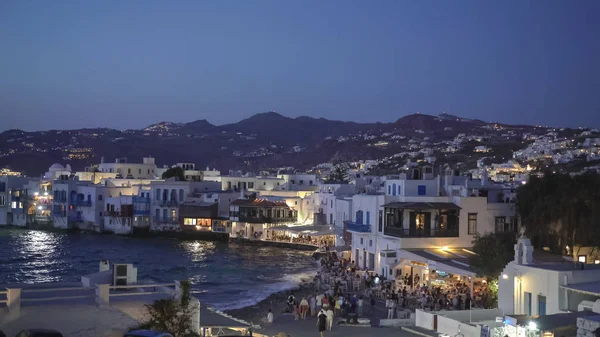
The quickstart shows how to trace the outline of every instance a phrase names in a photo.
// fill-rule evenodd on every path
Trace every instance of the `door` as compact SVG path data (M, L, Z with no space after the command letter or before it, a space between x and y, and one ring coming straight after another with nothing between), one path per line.
M374 270L375 260L374 255L373 253L369 253L369 270Z
M410 212L409 219L409 235L411 236L415 236L416 234L417 229L416 228L416 212Z
M425 213L424 214L424 236L428 237L431 236L431 213L429 212Z
M533 315L532 314L532 294L528 292L524 292L524 306L525 314L529 316Z
M359 248L355 249L355 260L357 265L359 264L360 258L359 253L359 249L357 249Z
M546 315L546 297L541 295L538 295L538 315Z
M366 257L367 257L366 251L363 250L363 262L362 267L366 269L367 267Z

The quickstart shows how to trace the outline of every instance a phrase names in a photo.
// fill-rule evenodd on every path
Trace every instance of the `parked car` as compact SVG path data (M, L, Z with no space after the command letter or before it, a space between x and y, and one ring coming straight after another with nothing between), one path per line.
M128 332L123 336L126 337L173 337L170 333L162 332L151 330L136 330Z
M26 329L28 330L23 330L16 335L16 337L64 337L63 334L55 330L43 329Z

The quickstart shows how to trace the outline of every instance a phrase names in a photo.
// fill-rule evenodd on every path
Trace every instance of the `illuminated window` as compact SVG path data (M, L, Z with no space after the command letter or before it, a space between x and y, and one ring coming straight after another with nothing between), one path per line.
M191 225L195 226L196 224L196 219L192 218L185 218L184 221L184 225Z
M586 263L587 259L586 255L579 255L578 258L578 262L585 263Z
M11 208L15 209L16 207L17 209L17 205L16 201L12 201L11 206Z
M595 259L594 264L600 264L600 260L596 260Z

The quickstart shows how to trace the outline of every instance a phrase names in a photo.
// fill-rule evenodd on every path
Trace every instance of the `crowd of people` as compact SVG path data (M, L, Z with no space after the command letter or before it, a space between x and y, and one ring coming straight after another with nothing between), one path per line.
M281 234L276 231L271 231L272 234L267 234L265 240L270 241L276 241L280 242L293 243L308 244L321 247L328 247L333 246L335 240L327 236L319 236L315 237L308 235L299 235L296 237L288 236L290 235Z

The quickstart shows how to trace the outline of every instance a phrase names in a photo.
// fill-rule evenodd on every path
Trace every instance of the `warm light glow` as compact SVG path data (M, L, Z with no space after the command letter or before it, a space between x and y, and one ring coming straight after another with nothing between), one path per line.
M44 208L41 206L36 207L39 209L37 210L41 210Z
M594 264L600 264L600 260L596 260L595 259Z
M35 192L34 195L37 196L40 194L37 192Z
M445 246L441 247L441 250L444 251L448 251L449 249L449 247L448 246Z
M528 327L531 330L537 330L537 325L536 323L532 321L533 322L529 322Z
M578 262L585 263L586 261L586 256L583 255L578 257Z
M44 195L47 196L48 196L48 192L44 192Z
M507 274L503 274L502 277L504 279L508 279L508 275Z
M201 227L202 226L196 225L196 229L199 230Z

